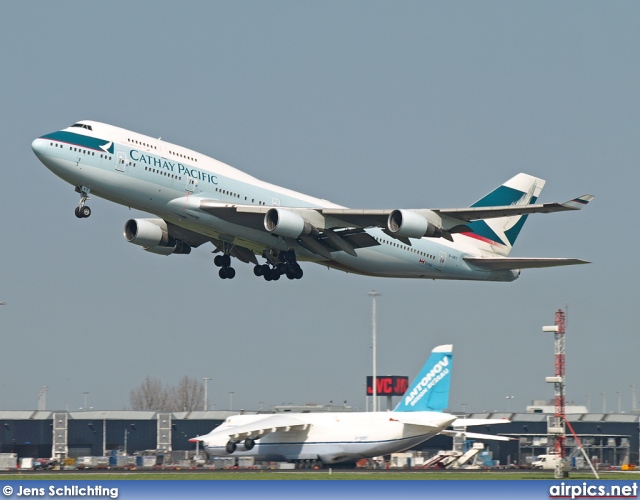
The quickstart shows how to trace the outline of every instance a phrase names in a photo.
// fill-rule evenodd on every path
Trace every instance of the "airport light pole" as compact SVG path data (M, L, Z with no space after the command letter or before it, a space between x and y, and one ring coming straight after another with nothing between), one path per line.
M232 410L233 397L234 391L229 391L229 411L233 411Z
M106 412L102 412L103 416L103 456L106 456Z
M203 378L204 382L204 411L208 411L208 382L212 379L209 377L205 377Z
M377 412L377 375L376 368L377 370L376 362L377 350L376 352L377 336L376 305L376 298L381 295L381 294L373 290L367 294L372 297L372 361L372 366L373 370L372 377L373 400L372 411Z
M510 396L505 396L505 398L507 401L507 412L510 412L510 406L511 400L515 398L516 397L512 395Z

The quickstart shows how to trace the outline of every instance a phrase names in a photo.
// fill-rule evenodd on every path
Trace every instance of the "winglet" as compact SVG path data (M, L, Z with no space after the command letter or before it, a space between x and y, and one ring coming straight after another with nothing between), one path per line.
M571 209L579 210L580 209L587 205L590 201L594 199L594 196L586 194L579 197L564 203L561 206Z

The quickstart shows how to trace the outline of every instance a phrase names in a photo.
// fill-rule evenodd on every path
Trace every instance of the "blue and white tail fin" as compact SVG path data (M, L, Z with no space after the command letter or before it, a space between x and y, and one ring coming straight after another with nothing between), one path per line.
M420 372L397 406L393 411L400 412L427 411L436 411L441 412L448 407L452 364L452 344L439 346L433 349L430 356Z
M504 256L508 255L526 220L528 215L518 215L505 217L472 221L467 224L473 232L464 234L478 241L478 246L488 246L486 249ZM535 204L546 181L521 172L472 205L472 207L490 207Z

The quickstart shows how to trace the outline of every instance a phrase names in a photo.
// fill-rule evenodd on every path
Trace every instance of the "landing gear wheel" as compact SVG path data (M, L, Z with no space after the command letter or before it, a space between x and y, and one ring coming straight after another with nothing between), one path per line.
M218 272L220 278L223 279L227 279L228 276L227 271L228 271L227 268L223 267L221 269L220 267L219 274Z
M214 265L218 267L223 267L223 256L221 255L216 255L214 258Z
M233 279L235 276L236 272L234 268L230 267L229 267L227 268L226 269L226 275L227 279Z
M88 206L84 206L80 207L76 207L75 212L76 217L81 218L86 218L90 216L91 214L91 210Z
M258 277L263 275L262 268L263 267L259 265L255 265L253 271L255 276L259 276Z
M75 191L81 195L80 201L75 211L76 217L81 218L88 218L91 214L91 209L87 206L85 206L86 201L92 199L89 197L90 189L85 186L76 186Z
M236 443L230 441L226 444L225 448L227 452L227 453L232 454L236 451L237 447Z
M229 255L227 254L225 254L221 256L222 258L222 265L225 267L230 267L231 263L231 259Z

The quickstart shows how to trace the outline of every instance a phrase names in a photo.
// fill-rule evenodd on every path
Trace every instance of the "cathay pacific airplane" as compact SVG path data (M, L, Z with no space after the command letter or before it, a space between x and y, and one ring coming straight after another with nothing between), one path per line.
M435 348L424 366L395 409L390 412L357 412L239 415L229 417L209 434L192 438L191 442L201 442L207 456L253 456L261 460L304 460L319 461L324 465L357 460L398 452L412 448L438 434L456 435L461 428L510 422L505 419L463 419L442 411L448 406L452 361L452 345L442 345ZM478 439L509 440L501 436L465 432L467 437Z
M43 136L33 141L32 148L39 160L54 173L74 187L81 197L74 214L79 218L89 217L92 211L86 203L93 195L152 214L157 218L129 219L124 226L124 239L150 252L162 255L189 254L192 249L210 241L215 247L215 263L222 279L232 279L236 274L231 258L254 265L254 274L268 281L277 280L283 275L290 279L299 279L304 274L298 261L309 261L351 273L382 277L506 281L514 281L523 269L587 263L583 260L560 258L512 258L508 256L528 214L578 210L594 198L590 195L584 195L564 203L535 204L546 181L526 174L518 174L468 208L438 209L351 209L265 182L205 155L171 143L110 125L93 121L81 121L67 128Z

